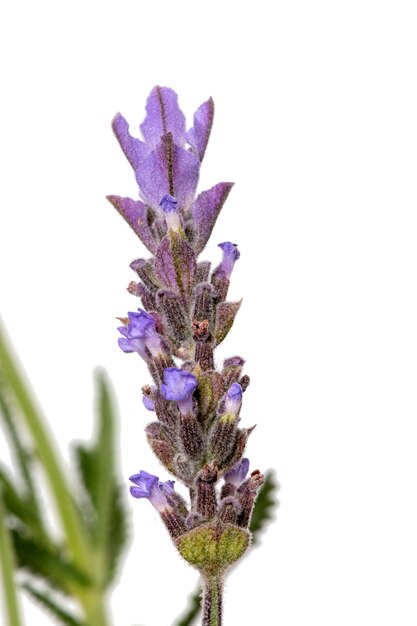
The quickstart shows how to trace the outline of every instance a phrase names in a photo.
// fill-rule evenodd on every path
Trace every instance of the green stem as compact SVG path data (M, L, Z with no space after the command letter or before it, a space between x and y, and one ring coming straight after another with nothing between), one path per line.
M203 580L203 611L202 626L222 626L222 610L223 588L222 579L214 577L207 580Z
M22 626L15 582L15 570L14 565L13 550L8 530L5 523L5 511L3 505L1 490L0 491L0 568L2 575L4 598L8 626Z
M38 456L46 473L66 537L71 555L75 565L92 577L94 560L92 552L89 547L87 534L71 496L59 459L55 452L56 447L51 440L37 406L33 400L16 363L7 344L4 333L0 326L0 368L11 391L21 411L27 427L31 434L35 443ZM90 626L106 626L107 622L102 604L102 596L93 589L80 589L77 595L83 607Z

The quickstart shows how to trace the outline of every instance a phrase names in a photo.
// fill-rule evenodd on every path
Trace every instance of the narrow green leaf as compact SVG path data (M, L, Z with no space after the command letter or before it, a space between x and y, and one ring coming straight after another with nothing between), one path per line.
M29 582L25 582L22 586L30 595L52 614L53 617L61 624L65 626L88 626L83 622L81 621L71 614L68 610L63 608L58 602L50 593L41 591L32 586Z
M0 324L0 371L6 384L17 404L36 445L38 456L47 475L60 517L62 525L65 530L68 543L74 559L78 566L88 571L91 566L91 555L88 544L86 533L69 491L64 471L56 453L56 445L52 443L51 439L44 425L44 421L18 367L16 360L8 347L4 333Z
M175 622L174 626L191 626L195 621L199 617L201 609L201 590L197 589L189 598L187 607L183 615Z
M42 523L37 514L37 510L31 507L32 501L25 496L21 495L13 483L6 469L0 465L0 485L3 489L3 494L4 504L8 513L12 515L29 528L35 537L44 544L48 542Z
M52 550L47 546L43 545L26 534L22 529L15 528L10 531L19 568L23 569L43 579L48 581L50 585L69 595L76 595L77 591L81 589L86 590L91 586L91 581L72 563L68 559L59 547Z
M98 415L97 415L99 426L98 439L95 451L97 466L97 545L102 554L107 556L107 542L111 540L109 536L109 532L114 480L114 426L115 420L114 409L108 382L103 371L97 372L95 381L98 398ZM104 562L100 564L106 568L108 563Z
M17 425L18 417L12 407L7 397L4 381L0 376L0 415L7 430L12 445L14 450L14 455L22 477L25 486L26 498L32 511L33 515L39 519L39 526L42 527L42 520L37 497L37 492L35 484L32 477L33 473L32 471L33 453L27 450L26 446L23 441Z
M5 606L5 611L8 621L8 626L22 626L15 579L14 557L12 544L9 533L5 523L6 519L4 507L3 508L2 491L0 487L0 568Z
M118 563L126 543L128 535L127 515L126 514L125 503L120 486L114 482L113 489L113 494L111 506L111 512L108 531L109 533L109 539L106 546L107 552L107 573L105 581L107 586L113 581L117 570Z
M118 561L126 541L127 529L126 515L120 488L115 479L114 458L114 433L115 413L108 383L103 372L98 372L96 376L97 413L98 429L97 435L92 445L77 444L74 449L75 457L81 479L88 502L84 508L84 515L97 551L97 558L96 567L103 586L108 586L114 577Z

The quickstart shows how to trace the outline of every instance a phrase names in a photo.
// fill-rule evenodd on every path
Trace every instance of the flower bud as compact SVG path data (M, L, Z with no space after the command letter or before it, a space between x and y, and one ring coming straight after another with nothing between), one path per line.
M163 211L165 217L167 228L178 232L181 228L181 221L178 206L177 200L173 196L169 194L165 194L162 198L159 204Z
M182 303L182 299L174 291L166 289L162 289L157 292L156 298L158 307L163 314L171 336L175 343L177 345L186 340L191 338L190 322L185 313Z
M195 280L196 284L203 283L207 281L210 273L211 263L208 261L202 261L197 264Z
M240 508L239 502L232 496L221 499L219 510L219 520L225 524L236 524Z
M136 272L143 282L146 288L153 294L162 286L156 277L153 266L152 264L144 259L137 259L130 264L131 269L132 269Z
M242 372L245 360L239 356L235 356L224 360L222 374L226 388L229 388L233 383L238 382Z
M237 491L237 496L241 506L241 512L239 513L237 522L240 527L248 528L253 510L253 509L257 494L264 481L264 477L259 470L255 470L251 474L250 478L241 485Z
M206 520L210 520L216 515L217 509L217 499L215 486L217 481L218 473L217 464L215 460L210 463L203 466L197 477L196 484L196 506L197 510Z

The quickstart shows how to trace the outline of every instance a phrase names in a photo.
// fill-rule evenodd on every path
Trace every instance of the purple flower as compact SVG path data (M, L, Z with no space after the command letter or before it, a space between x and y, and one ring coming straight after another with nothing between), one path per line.
M171 495L174 490L174 481L161 482L158 477L141 470L139 474L132 475L129 479L136 485L130 487L130 492L133 497L138 498L147 498L159 512L169 506L166 495Z
M163 211L165 216L167 227L177 231L181 228L181 223L179 214L178 209L178 202L174 197L169 194L165 194L162 198L159 204Z
M227 414L237 415L239 411L241 405L242 399L242 386L238 383L233 383L226 394L224 407Z
M233 467L229 472L225 473L224 478L225 482L233 485L237 488L243 483L246 478L249 468L249 459L244 458Z
M152 411L154 411L155 410L154 405L154 401L148 396L144 394L142 398L143 403L147 410Z
M193 392L197 386L197 380L195 376L187 371L173 367L169 367L164 369L164 383L162 383L160 388L163 396L166 400L171 400L176 401L180 410L183 415L192 412L193 408L192 399Z
M169 194L165 194L162 198L159 204L164 212L165 213L176 213L177 211L177 207L178 203L176 199L172 196Z
M230 242L224 242L217 245L223 250L223 258L221 263L218 269L219 272L223 274L228 278L230 278L234 265L235 261L239 259L240 255L237 245Z
M138 309L138 312L128 312L129 323L118 328L119 332L124 336L118 339L119 346L123 351L128 353L133 352L137 352L146 360L147 356L146 347L154 357L161 351L161 342L159 336L156 331L154 318L142 309Z

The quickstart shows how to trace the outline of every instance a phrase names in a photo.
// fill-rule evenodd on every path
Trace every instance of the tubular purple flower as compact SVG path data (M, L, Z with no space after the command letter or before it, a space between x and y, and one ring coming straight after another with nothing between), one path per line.
M177 200L173 196L169 194L165 194L162 198L159 204L162 209L164 213L167 226L167 228L172 230L177 231L181 228L181 222L179 213L178 208L178 204Z
M130 492L133 497L138 498L145 498L149 500L156 509L160 512L168 507L168 502L160 486L161 484L158 477L141 470L139 474L132 475L129 479L136 485L130 487Z
M173 367L169 367L164 369L164 383L162 383L160 388L163 396L166 400L171 400L176 401L181 412L184 415L193 411L192 395L197 385L197 380L195 376L187 371Z
M128 312L128 316L129 322L125 325L118 328L123 337L118 340L120 348L125 352L137 352L146 360L147 356L145 348L147 348L154 357L162 351L161 341L155 327L155 319L142 309L138 309L138 312Z
M239 411L241 405L242 399L242 386L238 383L233 383L229 389L226 395L225 400L225 404L224 408L226 413L236 416Z
M223 250L223 259L217 271L221 273L229 279L233 270L234 265L235 261L239 259L240 253L238 249L236 244L229 242L224 242L217 245Z
M154 402L150 397L144 394L142 398L143 403L146 409L150 411L155 411Z
M249 470L249 459L244 457L241 461L234 465L232 469L224 475L224 479L226 483L234 485L237 489L245 481L247 474Z

